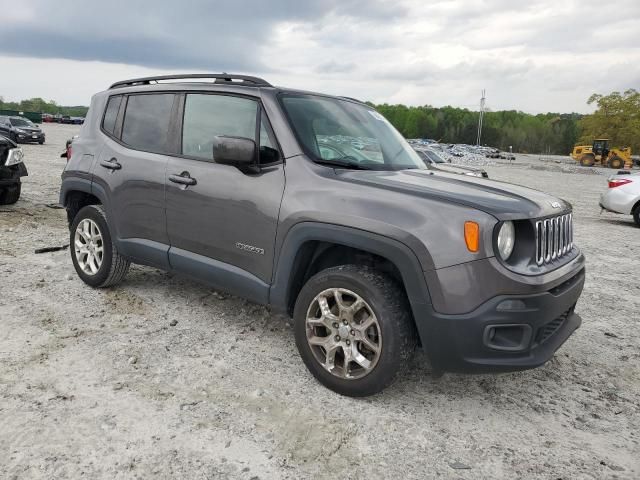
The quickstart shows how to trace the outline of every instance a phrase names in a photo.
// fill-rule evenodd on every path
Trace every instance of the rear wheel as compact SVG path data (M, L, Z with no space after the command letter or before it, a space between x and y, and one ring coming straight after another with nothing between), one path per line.
M112 240L103 207L99 205L91 205L82 208L77 214L72 223L70 231L70 251L73 264L79 277L90 286L99 288L112 286L122 281L128 271L130 262L118 253L117 247Z
M0 190L0 205L6 205L13 204L17 202L21 194L21 184L19 181L17 184L10 186Z
M586 154L581 157L580 158L580 165L587 167L592 167L595 163L595 156L592 154Z
M614 156L609 160L609 164L610 168L615 169L620 169L624 167L624 161L618 156Z
M343 395L358 397L371 395L380 391L392 383L407 366L416 347L416 335L407 300L402 288L394 279L369 267L354 265L345 265L324 270L312 277L305 285L298 296L294 311L294 326L296 343L301 356L308 369L326 387Z

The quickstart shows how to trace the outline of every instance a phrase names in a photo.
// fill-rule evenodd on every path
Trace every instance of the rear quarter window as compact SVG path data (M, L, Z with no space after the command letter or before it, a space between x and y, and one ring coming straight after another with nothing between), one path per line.
M122 95L110 97L106 107L102 126L104 131L113 136L115 127L118 112L122 99Z

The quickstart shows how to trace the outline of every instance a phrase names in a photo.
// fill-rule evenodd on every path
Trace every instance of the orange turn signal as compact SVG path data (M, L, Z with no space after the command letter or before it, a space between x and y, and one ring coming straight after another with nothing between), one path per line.
M477 253L479 250L480 232L479 225L475 222L467 221L464 225L464 230L465 242L467 247L470 252Z

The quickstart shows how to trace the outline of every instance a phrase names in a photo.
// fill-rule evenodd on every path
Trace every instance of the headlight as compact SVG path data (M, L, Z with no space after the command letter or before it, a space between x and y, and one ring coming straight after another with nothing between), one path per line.
M16 132L21 133L25 133L25 131L23 129L19 128L15 128Z
M6 163L5 162L5 166L9 166L18 164L22 162L24 154L21 148L14 148L9 150Z
M515 230L513 222L509 221L504 222L500 228L498 235L497 244L498 253L503 260L507 260L510 256L513 251L515 242Z

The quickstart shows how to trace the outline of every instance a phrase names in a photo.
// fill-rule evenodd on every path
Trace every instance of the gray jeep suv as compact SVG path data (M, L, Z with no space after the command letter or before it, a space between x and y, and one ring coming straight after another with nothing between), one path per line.
M92 287L110 287L123 279L131 262L178 272L293 316L296 345L308 369L321 383L341 394L364 397L384 389L406 367L416 346L425 350L435 372L499 372L531 368L545 363L582 322L574 310L585 280L585 258L573 242L572 211L568 202L519 186L427 169L417 154L379 112L357 100L275 87L260 78L224 74L151 77L119 82L92 98L90 109L62 177L60 202L66 206L70 227L72 263L81 279Z

